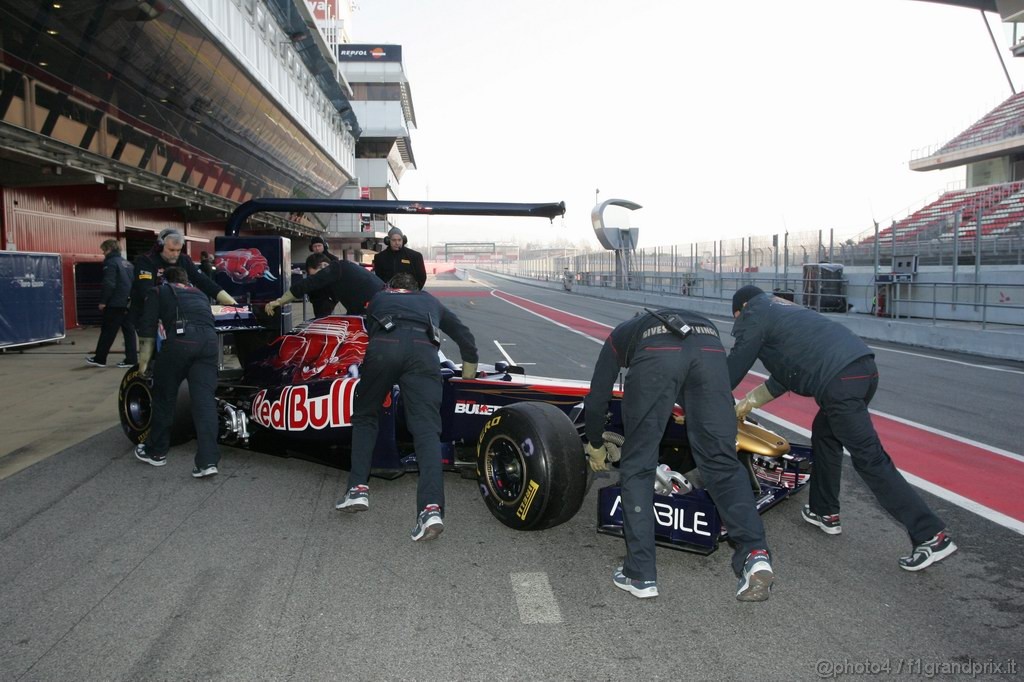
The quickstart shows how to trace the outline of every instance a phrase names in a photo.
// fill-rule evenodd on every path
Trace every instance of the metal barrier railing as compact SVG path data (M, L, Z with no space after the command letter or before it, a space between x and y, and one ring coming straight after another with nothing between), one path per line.
M1024 284L1000 283L922 282L855 283L844 280L839 289L814 291L803 277L769 276L765 273L704 273L700 274L660 272L619 275L612 271L593 271L573 272L552 261L548 267L533 261L529 263L477 266L526 278L561 283L569 290L574 285L611 288L695 298L728 301L739 287L751 284L807 307L825 312L844 312L868 314L893 319L930 319L933 324L939 321L955 321L979 323L985 329L991 324L1024 326ZM819 281L815 284L824 285L836 280Z

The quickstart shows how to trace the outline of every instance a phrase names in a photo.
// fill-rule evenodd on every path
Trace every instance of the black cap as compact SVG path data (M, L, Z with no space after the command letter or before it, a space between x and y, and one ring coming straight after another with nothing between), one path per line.
M313 236L310 241L310 248L315 244L319 244L324 245L325 249L327 248L327 244L323 237L319 236Z
M765 293L762 289L753 285L746 285L736 291L732 299L732 307L733 313L739 312L747 302L756 296Z

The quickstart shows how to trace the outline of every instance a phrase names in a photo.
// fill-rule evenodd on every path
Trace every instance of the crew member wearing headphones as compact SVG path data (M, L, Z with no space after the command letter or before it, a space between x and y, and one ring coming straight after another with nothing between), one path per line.
M138 256L134 263L134 276L130 298L129 316L137 329L141 321L144 305L148 291L159 284L163 283L166 269L173 266L180 267L185 273L190 282L210 298L215 298L217 302L223 305L237 305L236 301L209 277L205 275L183 251L185 239L182 233L175 229L169 228L160 232L155 245L148 253Z
M333 297L327 288L308 292L307 296L313 308L315 318L323 317L332 313L338 301ZM332 261L339 261L338 257L330 251L325 239L320 236L314 236L310 242L309 249L312 254L322 254ZM307 268L307 276L313 276L318 270Z
M374 272L383 282L389 282L393 276L404 271L412 274L420 289L424 288L427 278L422 254L405 246L407 239L398 227L394 227L388 233L388 246L373 258Z
M193 422L196 430L197 446L192 477L199 478L215 475L220 457L217 441L218 421L215 393L218 371L218 344L214 319L206 293L189 285L184 269L171 266L163 270L164 284L148 290L140 326L140 369L147 372L154 352L158 321L163 324L167 337L160 350L154 372L152 422L145 443L135 446L136 459L155 466L164 466L170 445L170 427L180 384L187 377Z

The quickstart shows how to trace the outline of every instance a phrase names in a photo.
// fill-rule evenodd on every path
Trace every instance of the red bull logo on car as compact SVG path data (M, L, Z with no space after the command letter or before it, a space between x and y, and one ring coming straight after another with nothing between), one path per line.
M255 397L252 406L252 420L264 427L280 431L303 431L307 429L319 430L350 425L355 389L359 379L352 378L334 379L325 395L309 397L309 385L290 386L283 389L276 399L268 399L268 391L264 388Z

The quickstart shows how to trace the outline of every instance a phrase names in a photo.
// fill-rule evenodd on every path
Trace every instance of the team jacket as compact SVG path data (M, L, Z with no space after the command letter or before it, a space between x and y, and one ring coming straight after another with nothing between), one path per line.
M609 403L620 369L630 366L639 343L650 335L669 333L658 319L648 313L644 313L621 323L612 330L601 349L591 380L590 391L584 400L585 416L585 433L590 443L599 444L603 442L602 435ZM719 333L714 324L707 318L691 311L680 309L660 309L659 313L672 312L693 328L694 335L710 335L718 338Z
M739 384L756 360L760 359L770 375L765 385L774 397L791 390L799 395L816 397L839 372L853 361L873 354L865 343L845 327L810 309L765 293L751 299L736 320L732 332L735 342L727 360L732 388Z
M132 287L133 275L133 267L117 252L111 252L105 256L103 264L103 283L99 302L111 308L127 308Z
M157 335L158 322L162 322L169 342L174 339L179 322L184 326L214 329L215 323L208 296L202 290L186 285L166 283L161 286L150 288L147 295L138 332L140 337L153 338Z
M422 255L418 252L403 246L399 251L393 251L390 247L376 254L373 260L374 272L385 284L395 275L402 272L412 273L421 289L425 286L427 276Z
M308 293L326 289L333 299L341 303L348 314L357 315L363 313L367 303L375 294L383 289L384 283L360 265L348 260L337 260L314 275L292 285L288 291L298 300Z
M134 266L134 277L132 285L129 316L137 328L140 323L147 294L149 290L163 282L163 274L166 267L176 266L184 269L190 282L210 298L215 298L222 288L211 279L203 274L188 256L182 252L174 263L167 262L161 255L159 247L155 247L151 251L136 258Z
M421 326L425 329L432 323L451 338L458 345L462 362L478 362L479 356L473 335L455 314L429 293L422 291L414 291L385 289L372 298L367 308L366 315L369 325L371 336L384 333L380 322L388 317L398 326L406 325Z

